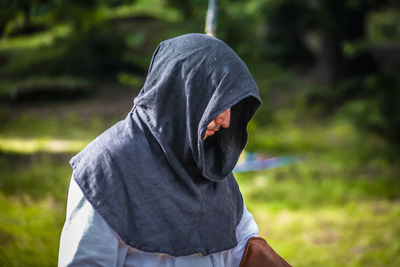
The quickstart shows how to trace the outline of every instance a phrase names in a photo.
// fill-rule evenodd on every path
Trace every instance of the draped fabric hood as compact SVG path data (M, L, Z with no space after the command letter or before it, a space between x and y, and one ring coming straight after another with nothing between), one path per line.
M88 200L126 244L147 252L166 253L173 256L181 256L199 253L206 255L233 248L237 243L235 231L243 212L243 201L232 171L247 140L247 125L260 103L257 87L244 62L221 40L202 34L188 34L161 42L153 54L145 84L135 100L133 108L126 118L105 131L70 161L74 171L73 176ZM204 140L207 125L227 108L231 108L230 128L221 129Z

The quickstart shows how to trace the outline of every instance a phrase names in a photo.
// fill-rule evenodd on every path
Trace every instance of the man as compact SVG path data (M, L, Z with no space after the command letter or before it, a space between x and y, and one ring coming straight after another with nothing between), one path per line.
M258 229L251 214L247 211L232 171L247 140L247 125L261 102L256 85L243 61L224 43L216 38L201 34L188 34L162 42L154 53L144 86L134 101L134 107L125 119L108 129L71 160L73 171L69 192L66 220L60 242L59 266L239 266L248 238L257 235Z

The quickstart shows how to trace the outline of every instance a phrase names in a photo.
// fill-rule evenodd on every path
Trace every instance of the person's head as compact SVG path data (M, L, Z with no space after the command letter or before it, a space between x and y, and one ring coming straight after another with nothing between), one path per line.
M261 103L255 82L245 64L228 45L216 38L201 34L188 34L161 42L153 54L145 84L134 102L136 111L151 133L151 138L155 138L172 165L183 164L185 171L198 172L204 177L212 181L217 181L221 180L231 173L247 140L247 125L256 110ZM178 173L183 172L179 168Z
M204 140L209 136L215 135L213 134L221 129L220 128L220 127L227 128L230 126L231 114L231 108L229 108L215 118L214 120L209 123L206 129Z

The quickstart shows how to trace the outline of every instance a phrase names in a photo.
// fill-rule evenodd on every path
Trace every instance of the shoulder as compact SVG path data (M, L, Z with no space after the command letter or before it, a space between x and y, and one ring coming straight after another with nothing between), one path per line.
M133 137L128 133L130 132L126 125L125 121L120 121L115 124L106 130L97 137L91 142L81 151L70 160L70 163L74 170L77 171L84 166L88 167L101 161L113 154L118 154L122 150L123 150L127 143L132 141Z

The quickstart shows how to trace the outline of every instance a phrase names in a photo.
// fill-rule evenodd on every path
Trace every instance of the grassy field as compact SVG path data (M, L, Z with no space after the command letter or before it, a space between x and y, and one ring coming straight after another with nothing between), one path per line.
M347 114L339 113L335 116L326 116L317 108L308 106L303 95L309 87L316 86L305 83L294 74L272 66L249 66L256 69L255 76L260 88L265 105L249 127L250 137L246 150L274 156L295 156L300 159L292 165L263 171L236 174L246 203L258 222L260 235L266 238L273 248L294 266L400 266L400 186L398 162L391 155L385 140L358 129ZM0 266L56 266L59 238L65 216L65 205L71 169L68 163L69 159L95 137L129 112L135 92L119 85L100 85L94 96L68 101L57 101L18 103L3 100L0 110ZM0 44L0 52L14 59L0 71L2 78L11 73L22 75L39 62L63 53L51 46L53 38L43 34L26 39L9 40ZM1 80L0 95L7 97L18 79L18 75ZM54 29L53 37L62 38L70 33L63 27ZM48 51L39 57L32 47ZM298 93L292 89L297 87L301 88ZM27 49L15 53L21 47Z
M299 161L294 165L264 171L237 175L246 202L258 222L261 235L294 266L398 266L400 262L399 254L400 244L398 240L400 233L400 213L398 168L379 157L379 147L373 148L375 142L366 137L361 137L352 125L334 122L302 126L298 124L291 129L288 125L254 133L255 139L250 143L254 147L258 146L263 153L282 150L288 153L292 147L292 153L302 155ZM370 150L377 153L371 157ZM364 138L364 142L359 143Z
M362 136L352 125L343 121L299 124L286 111L284 122L269 128L251 127L248 149L271 155L299 155L300 160L292 165L258 172L240 173L236 175L249 210L254 214L259 226L260 232L280 254L295 266L398 266L400 262L400 226L399 222L400 214L398 169L379 154L385 143ZM117 119L101 119L96 115L82 119L67 115L59 119L53 115L42 115L40 119L30 111L19 115L4 125L1 133L0 144L2 151L0 155L0 266L54 266L57 259L59 237L64 218L66 194L71 170L68 164L69 157ZM54 153L54 143L63 139ZM377 153L373 158L370 154L371 150ZM366 147L362 144L375 145L376 147ZM10 138L17 144L12 145Z

